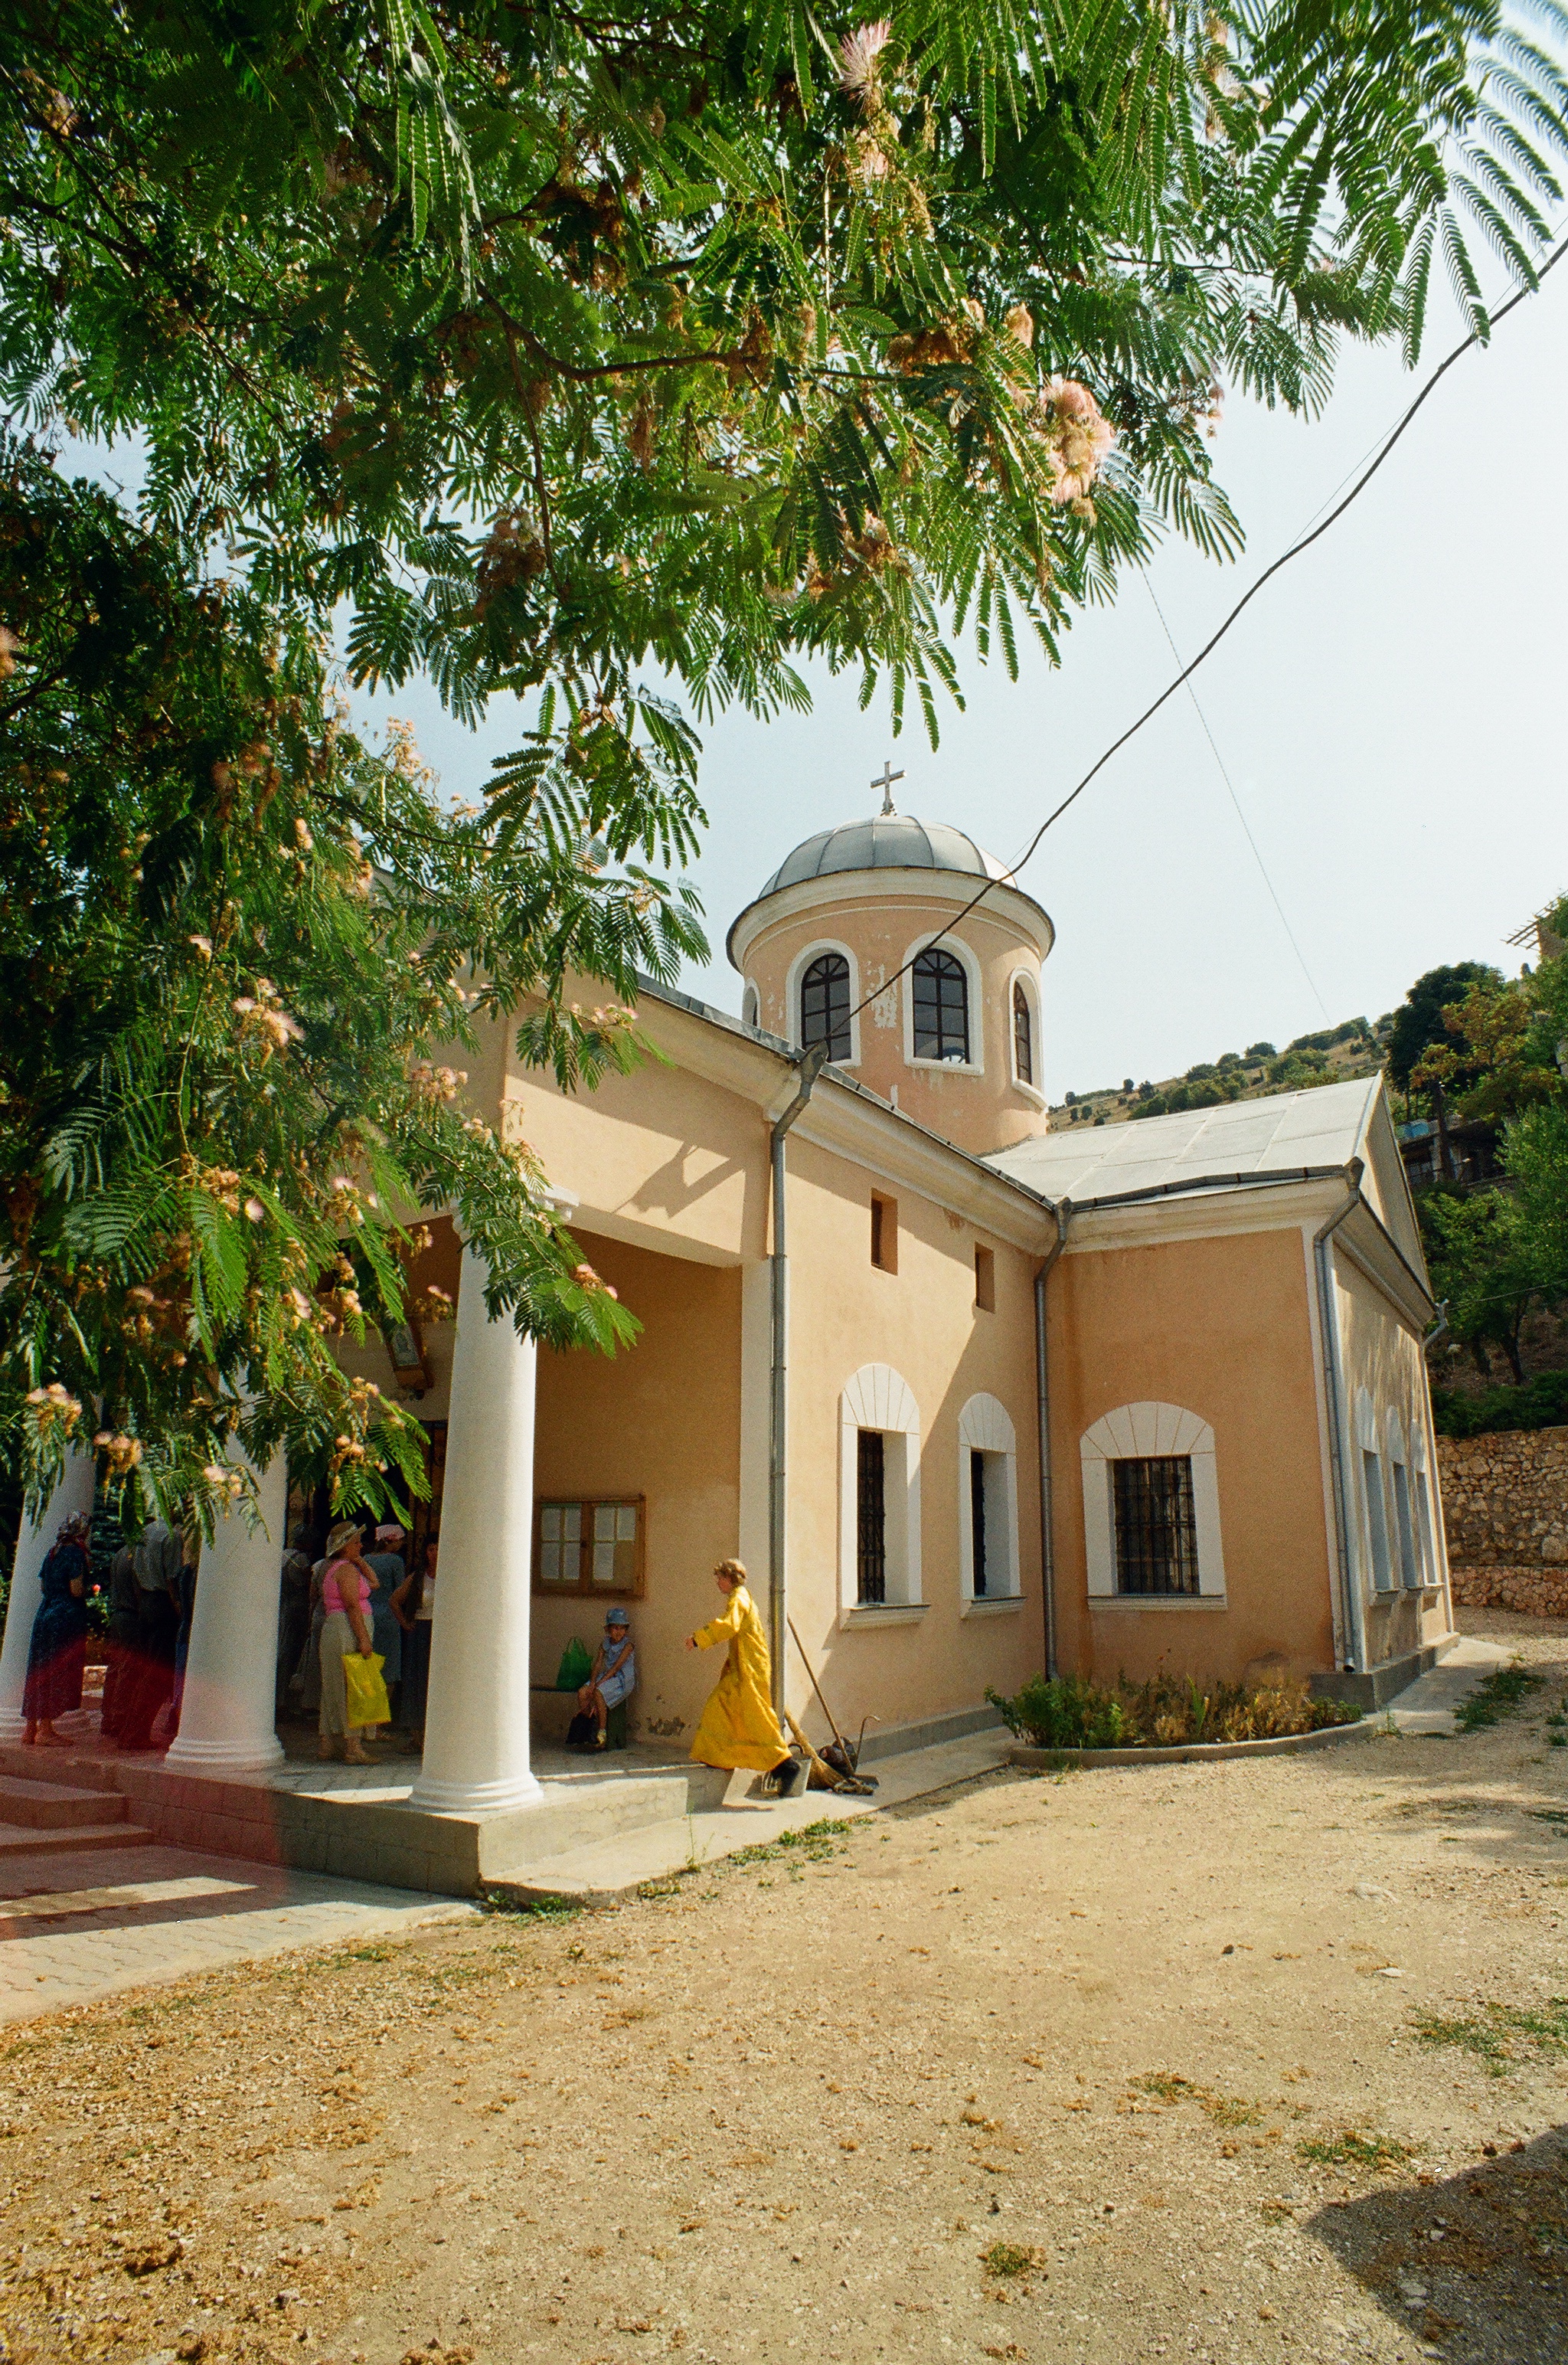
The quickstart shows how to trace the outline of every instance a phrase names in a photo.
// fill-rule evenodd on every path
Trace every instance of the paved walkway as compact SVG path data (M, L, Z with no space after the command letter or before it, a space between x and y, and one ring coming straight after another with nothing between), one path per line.
M143 1985L348 1938L398 1935L432 1921L470 1918L476 1910L463 1902L155 1845L39 1854L7 1869L0 1883L0 2022L16 2021Z
M1394 1729L1409 1733L1455 1733L1454 1710L1487 1674L1509 1662L1514 1653L1504 1644L1462 1634L1454 1651L1389 1702L1384 1710L1377 1712L1378 1721L1385 1717Z

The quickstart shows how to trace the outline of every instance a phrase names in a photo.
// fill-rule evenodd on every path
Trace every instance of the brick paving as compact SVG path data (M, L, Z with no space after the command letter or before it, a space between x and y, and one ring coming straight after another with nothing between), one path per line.
M32 1854L0 1876L0 2022L13 2022L146 1985L349 1938L405 1933L422 1923L471 1918L476 1909L458 1901L162 1845Z

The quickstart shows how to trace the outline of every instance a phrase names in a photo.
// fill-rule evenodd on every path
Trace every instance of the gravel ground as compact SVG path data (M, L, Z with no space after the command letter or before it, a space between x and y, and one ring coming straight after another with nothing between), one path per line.
M692 2360L1225 2359L1568 2360L1568 1759L1543 1721L1568 1692L1568 1626L1470 1612L1470 1630L1512 1640L1543 1679L1518 1714L1469 1737L1361 1740L1301 1758L998 1777L689 1877L622 1911L557 1921L512 1917L247 1967L28 2024L0 2063L0 2365L106 2357L145 2365L206 2359L619 2365L675 2351Z

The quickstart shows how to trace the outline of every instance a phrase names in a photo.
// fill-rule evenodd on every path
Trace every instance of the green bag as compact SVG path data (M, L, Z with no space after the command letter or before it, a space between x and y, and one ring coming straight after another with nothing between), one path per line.
M575 1636L567 1643L557 1672L556 1687L561 1692L577 1692L588 1680L592 1671L592 1659L581 1639Z

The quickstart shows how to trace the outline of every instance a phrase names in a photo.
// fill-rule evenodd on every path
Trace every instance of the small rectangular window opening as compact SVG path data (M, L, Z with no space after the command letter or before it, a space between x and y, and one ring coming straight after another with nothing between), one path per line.
M1200 1589L1192 1460L1190 1455L1117 1459L1112 1463L1118 1592L1126 1594L1196 1595Z
M861 1605L880 1605L886 1601L886 1519L884 1438L879 1430L857 1430L857 1602Z
M988 1248L977 1245L974 1251L975 1277L975 1304L977 1310L995 1311L995 1253Z
M970 1481L970 1511L972 1554L972 1591L975 1598L983 1598L988 1592L985 1455L981 1451L971 1449L969 1459Z
M871 1261L875 1267L891 1273L898 1271L898 1216L897 1201L874 1192L871 1197Z
M1363 1450L1362 1459L1371 1539L1373 1582L1376 1591L1392 1590L1393 1578L1388 1522L1379 1455L1372 1450Z

